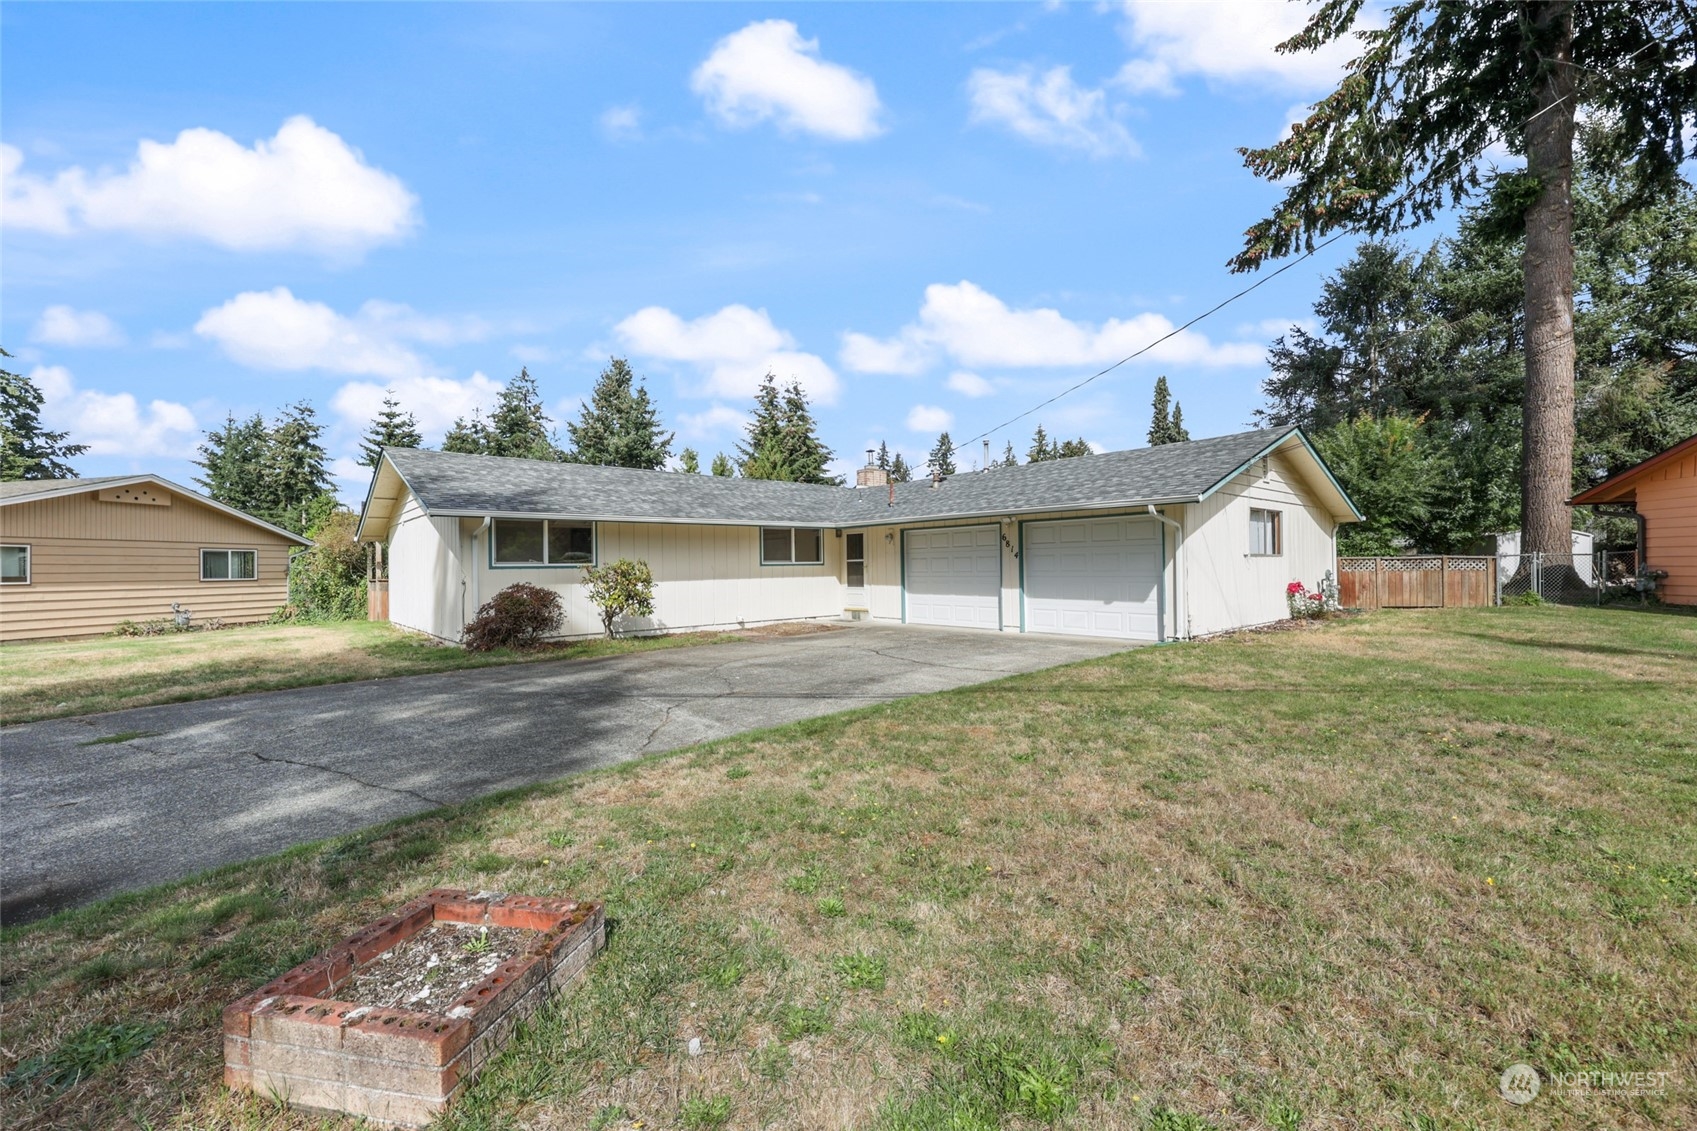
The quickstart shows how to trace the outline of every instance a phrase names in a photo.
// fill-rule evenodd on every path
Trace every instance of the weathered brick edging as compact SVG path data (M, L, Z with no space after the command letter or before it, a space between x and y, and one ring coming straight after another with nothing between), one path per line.
M380 1123L418 1128L446 1108L521 1021L536 1011L550 994L578 979L605 940L604 910L600 903L436 889L370 925L225 1009L225 1084L280 1098L297 1107L359 1115ZM443 1013L364 1006L334 999L353 974L381 953L415 935L435 921L532 929L543 934L526 952L499 967Z

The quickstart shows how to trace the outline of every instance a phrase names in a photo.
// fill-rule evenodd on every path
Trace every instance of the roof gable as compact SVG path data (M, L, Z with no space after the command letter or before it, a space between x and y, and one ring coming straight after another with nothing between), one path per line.
M109 488L148 483L155 484L176 495L305 546L314 545L311 540L158 476L150 474L51 480L12 481L0 483L0 507L76 495Z
M1697 434L1615 475L1569 499L1569 505L1593 505L1627 501L1635 492L1638 479L1646 473L1676 461L1697 450Z

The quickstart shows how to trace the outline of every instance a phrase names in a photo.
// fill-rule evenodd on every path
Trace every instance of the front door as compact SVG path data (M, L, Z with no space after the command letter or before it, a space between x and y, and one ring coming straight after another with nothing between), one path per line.
M845 609L866 609L865 576L865 535L862 531L845 535Z

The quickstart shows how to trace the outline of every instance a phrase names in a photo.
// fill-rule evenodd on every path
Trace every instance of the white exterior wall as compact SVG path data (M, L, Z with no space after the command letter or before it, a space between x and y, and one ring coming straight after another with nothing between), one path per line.
M1266 473L1260 460L1202 502L1184 506L1184 599L1189 611L1189 635L1199 636L1269 623L1288 617L1285 590L1290 582L1299 580L1316 589L1325 570L1336 572L1335 523L1282 455L1277 452L1266 460ZM1283 546L1278 556L1250 556L1250 509L1280 510Z
M415 498L408 493L397 503L396 518L390 529L387 557L389 565L389 619L393 625L456 641L465 619L461 617L463 592L457 520L427 517Z

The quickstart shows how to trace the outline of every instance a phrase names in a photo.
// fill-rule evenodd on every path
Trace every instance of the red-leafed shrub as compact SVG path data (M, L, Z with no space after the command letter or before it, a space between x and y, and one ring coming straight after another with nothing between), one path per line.
M476 617L464 627L463 644L470 651L479 652L505 647L523 649L536 647L547 637L558 630L563 618L559 595L554 590L526 583L517 583L503 589L478 609Z

